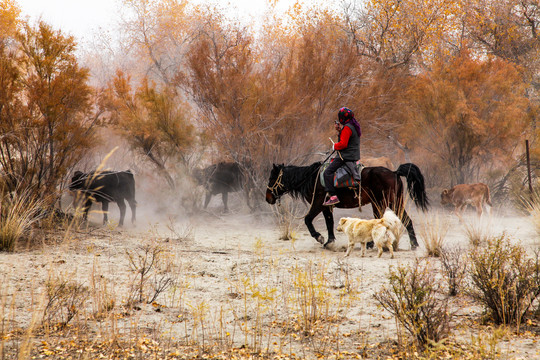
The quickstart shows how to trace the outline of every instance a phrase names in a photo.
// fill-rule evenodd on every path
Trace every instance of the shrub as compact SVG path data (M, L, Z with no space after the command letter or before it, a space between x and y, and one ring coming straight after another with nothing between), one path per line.
M131 287L128 304L132 305L143 302L151 303L155 301L159 295L174 285L175 281L171 275L169 269L170 259L169 252L159 245L149 243L138 246L136 250L132 251L126 250L126 255L128 259L131 271L134 275L130 287Z
M441 256L440 257L443 271L443 275L448 285L448 294L451 296L456 296L462 286L461 285L467 274L467 260L462 249L459 247L454 247L450 248L442 248Z
M43 317L46 324L52 325L57 324L61 327L65 327L77 314L83 307L87 300L88 295L88 291L87 287L74 281L61 278L51 278L45 283L48 302L45 308Z
M531 305L540 294L540 269L538 252L535 258L528 258L525 249L519 245L512 244L506 236L502 235L485 243L485 246L473 248L469 254L471 267L470 274L472 282L472 287L469 292L472 297L483 305L488 311L492 321L498 324L515 324L519 326Z
M423 263L417 259L413 265L405 266L398 266L394 271L391 267L388 278L390 283L388 287L384 287L373 295L385 310L389 311L404 328L415 338L418 345L422 349L432 342L438 342L447 336L449 329L449 323L451 316L448 310L448 298L437 296L440 292L440 283L435 277L435 271L429 262Z

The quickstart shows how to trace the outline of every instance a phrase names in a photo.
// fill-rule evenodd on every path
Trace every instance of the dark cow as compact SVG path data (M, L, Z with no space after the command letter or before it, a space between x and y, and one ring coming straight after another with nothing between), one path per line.
M221 163L213 164L203 169L194 169L193 174L197 182L205 188L205 192L204 208L206 209L213 195L221 194L224 207L224 212L228 212L228 193L244 190L249 206L249 186L247 186L249 180L239 164L235 162L219 162Z
M484 206L487 205L488 213L491 213L491 201L489 187L483 183L477 183L475 184L460 184L455 186L450 189L444 189L441 194L441 204L444 205L450 204L454 206L454 211L461 221L463 211L467 205L475 206L478 216L482 215Z
M68 190L81 192L86 199L84 207L84 219L87 220L88 214L93 201L102 203L102 210L104 215L103 222L105 225L108 220L108 210L109 202L116 202L120 210L120 215L119 226L123 226L126 210L126 206L124 200L127 200L130 206L132 214L132 223L135 223L136 213L135 186L135 182L133 174L130 170L125 171L105 171L85 173L76 170Z

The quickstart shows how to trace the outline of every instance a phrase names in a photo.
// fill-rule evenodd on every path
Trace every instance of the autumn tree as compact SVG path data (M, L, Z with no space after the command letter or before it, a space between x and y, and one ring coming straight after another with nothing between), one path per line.
M206 140L212 142L213 150L222 154L216 160L234 160L247 170L253 158L249 155L255 142L260 141L258 134L269 126L258 117L256 109L258 97L254 96L259 90L253 73L255 64L251 46L251 37L242 29L226 23L220 13L208 13L205 25L192 44L186 63L186 71L179 71L177 78L177 86L185 90L197 106L198 112L198 124L206 134Z
M442 166L441 170L452 185L477 180L482 171L506 165L512 162L526 129L530 126L530 119L527 115L528 101L525 95L525 86L518 70L513 64L496 58L481 60L471 57L468 52L463 52L448 62L443 61L437 62L432 70L418 76L413 82L407 94L407 102L402 104L406 115L406 124L402 129L402 138L422 150Z
M121 27L125 33L123 49L134 49L134 54L137 60L133 65L138 66L138 70L150 79L171 86L178 68L184 64L184 59L190 44L196 35L200 24L200 19L198 7L193 5L189 0L124 0L123 4L127 14L126 18ZM131 71L133 76L138 75L138 72Z
M539 61L530 57L537 57L540 49L540 39L538 31L540 24L540 5L537 1L517 0L507 0L492 2L486 2L479 0L464 0L467 19L466 25L471 39L489 53L504 59L518 63L522 63L530 60Z
M520 66L524 80L528 83L527 95L530 102L529 112L533 126L528 135L532 148L531 155L534 164L540 163L540 139L538 131L538 117L540 106L540 37L538 31L540 24L540 5L538 1L520 0L508 0L493 2L485 2L477 0L465 0L466 20L465 25L469 39L474 46L484 52L512 62Z
M218 153L239 163L254 172L257 181L266 181L266 171L272 162L304 163L329 150L331 146L328 136L335 136L332 123L340 106L352 103L354 85L359 82L355 70L356 57L332 15L322 11L298 14L305 21L274 23L264 28L257 42L249 33L247 28L231 24L215 13L206 16L209 20L194 42L189 55L186 71L179 74L179 86L185 88L195 102L201 114L201 124Z
M333 125L338 109L343 106L354 107L358 101L355 91L364 78L363 72L358 71L357 57L336 22L335 14L319 9L297 7L290 10L289 18L279 19L283 22L270 23L265 32L261 42L267 46L261 50L262 65L256 75L261 86L260 102L261 116L274 125L266 133L268 141L265 159L279 162L305 162L311 160L314 154L329 151L331 144L327 137L335 137Z
M17 48L11 51L5 48L0 49L1 77L2 86L0 90L0 166L6 174L8 189L12 191L24 189L34 192L39 197L55 194L59 184L70 168L80 160L85 150L93 144L93 129L99 117L99 113L94 112L92 106L92 90L87 84L89 70L79 67L75 55L76 44L73 38L53 29L42 21L33 27L25 25L23 31L16 36Z
M356 109L363 119L362 153L378 156L387 155L395 158L403 154L405 160L410 161L412 149L400 140L399 132L403 124L400 104L410 81L425 65L429 66L440 53L449 54L456 49L451 45L457 41L454 37L458 34L461 7L459 1L449 0L428 0L414 1L376 0L365 2L352 0L342 2L341 28L347 36L358 57L359 70L365 74L361 86L356 89L355 93L358 100Z
M155 167L166 180L172 190L176 185L172 174L175 164L170 160L179 161L184 165L188 165L193 151L191 147L197 143L197 139L194 128L189 122L190 108L176 97L173 89L166 87L160 88L155 84L145 79L137 89L132 89L130 77L119 71L105 93L103 99L103 107L110 113L109 125L118 130L123 137L128 141L135 152L140 154Z
M351 38L357 49L359 55L381 63L387 68L402 66L410 67L423 62L426 57L430 61L430 57L439 44L441 39L456 29L456 16L460 9L458 0L372 0L362 4L358 1L350 1L344 2L345 30Z

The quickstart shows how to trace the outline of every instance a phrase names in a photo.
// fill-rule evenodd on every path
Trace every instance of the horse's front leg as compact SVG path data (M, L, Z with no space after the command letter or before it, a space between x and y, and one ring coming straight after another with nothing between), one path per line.
M322 244L326 243L325 242L324 236L323 236L318 232L316 231L314 226L313 223L314 218L321 212L321 209L316 209L315 211L312 207L306 216L305 216L304 220L307 227L309 231L311 236L316 239L316 241Z

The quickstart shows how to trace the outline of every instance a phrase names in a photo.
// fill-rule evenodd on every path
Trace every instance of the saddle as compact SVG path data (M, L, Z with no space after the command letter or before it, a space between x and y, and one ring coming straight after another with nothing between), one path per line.
M361 185L360 176L362 170L364 167L359 161L355 163L351 162L342 166L338 168L334 175L334 187L338 188L353 187L357 187ZM320 175L320 183L325 187L324 172L329 165L329 163L324 163L321 168ZM353 171L356 171L357 176L356 179ZM349 167L354 165L354 170Z

